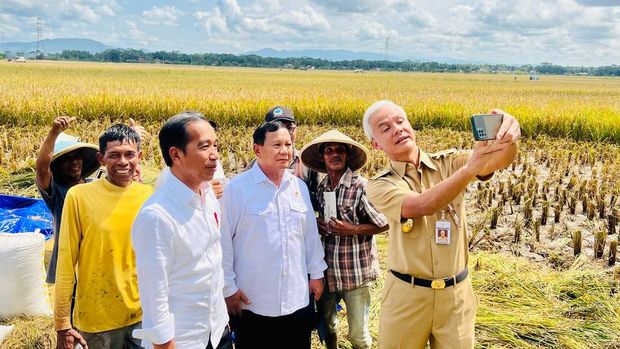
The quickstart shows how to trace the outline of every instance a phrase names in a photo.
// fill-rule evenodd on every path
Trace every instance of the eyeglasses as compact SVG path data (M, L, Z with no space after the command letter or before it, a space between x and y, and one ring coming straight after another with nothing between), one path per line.
M347 153L348 152L346 147L342 146L329 146L324 149L323 154L328 155L336 154L340 154Z

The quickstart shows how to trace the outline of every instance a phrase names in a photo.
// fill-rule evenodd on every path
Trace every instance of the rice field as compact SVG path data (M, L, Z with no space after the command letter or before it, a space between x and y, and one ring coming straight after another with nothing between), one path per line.
M102 129L116 122L125 122L132 116L154 136L165 119L185 109L199 110L222 125L218 132L223 166L229 175L239 172L253 158L250 135L267 109L278 102L293 107L299 120L298 141L299 147L330 128L337 128L368 147L360 122L364 109L375 100L385 97L404 105L417 132L418 144L427 151L472 147L472 138L468 130L468 115L499 107L517 116L526 134L520 145L520 155L512 167L495 175L489 183L472 183L466 194L469 220L472 280L479 299L476 331L479 348L620 348L620 268L616 265L620 183L620 78L544 77L539 81L528 81L526 76L449 74L310 71L140 65L39 62L15 65L0 61L0 74L5 82L0 89L0 192L34 196L34 166L36 154L53 118L62 114L78 116L78 122L68 132L94 143ZM50 319L10 319L19 329L2 348L50 348L55 341ZM145 180L152 184L163 165L155 136L143 143ZM370 332L376 339L382 277L373 286ZM362 174L370 177L388 163L384 156L374 152ZM351 348L346 339L346 316L341 314L341 348ZM386 236L379 237L381 267L385 271L384 259ZM313 348L321 347L314 337Z
M620 142L620 79L560 76L544 76L538 81L529 81L525 75L451 74L372 72L361 74L350 72L204 67L156 65L46 62L31 61L24 65L0 62L0 74L4 81L0 88L0 124L25 125L48 123L58 115L73 115L88 121L131 117L147 122L158 122L185 109L194 109L221 123L248 126L255 125L270 106L281 103L292 106L303 124L357 125L365 108L375 100L388 98L405 107L418 127L446 127L462 130L468 129L468 116L498 107L519 116L525 135L544 134L581 140Z

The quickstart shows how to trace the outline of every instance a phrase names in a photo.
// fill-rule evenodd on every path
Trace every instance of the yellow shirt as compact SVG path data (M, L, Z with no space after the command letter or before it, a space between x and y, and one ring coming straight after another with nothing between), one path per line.
M112 184L106 178L89 183L78 185L69 190L65 200L60 230L58 262L56 274L56 291L54 313L56 330L71 328L70 311L75 275L77 279L76 297L74 311L74 324L79 330L87 332L101 332L127 326L141 321L142 314L138 291L134 252L132 248L130 230L135 217L144 202L152 193L151 186L135 183L127 187L120 187Z
M450 176L466 163L471 153L467 151L457 151L453 149L430 155L420 150L420 159L418 168L408 162L392 161L389 168L371 180L366 189L368 198L375 207L389 219L389 238L387 258L387 264L390 269L424 279L434 279L450 277L463 270L467 264L468 254L468 240L466 228L466 214L464 204L464 192L459 193L451 204L458 218L459 225L445 207L445 220L450 221L451 231L450 245L443 245L435 243L435 223L443 217L441 211L434 214L413 219L413 228L408 232L403 232L402 226L407 220L401 218L401 211L404 198L412 192L422 193Z

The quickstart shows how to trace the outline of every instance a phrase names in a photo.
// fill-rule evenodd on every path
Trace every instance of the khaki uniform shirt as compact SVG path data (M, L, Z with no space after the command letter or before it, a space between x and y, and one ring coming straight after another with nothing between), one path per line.
M370 181L367 188L367 195L373 205L389 219L389 240L387 258L388 269L426 279L436 279L454 276L466 267L468 258L468 240L466 228L466 214L464 204L464 192L459 193L451 204L458 218L458 224L445 206L445 218L451 225L450 245L440 245L435 243L435 223L442 218L441 210L432 215L413 218L413 228L407 233L403 232L402 225L408 220L400 218L403 199L413 191L421 193L446 179L466 163L472 151L457 151L453 149L433 154L427 154L420 149L419 168L408 162L392 161L389 167Z

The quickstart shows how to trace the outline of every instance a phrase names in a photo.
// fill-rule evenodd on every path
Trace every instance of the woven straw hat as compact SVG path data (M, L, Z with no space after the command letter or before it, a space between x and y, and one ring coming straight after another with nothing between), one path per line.
M326 173L325 163L323 161L323 156L319 150L321 144L328 143L341 143L346 145L349 147L350 151L347 156L347 165L353 172L361 168L365 165L368 158L368 151L359 143L337 130L333 129L321 135L303 147L301 151L301 159L304 165L319 172Z
M98 146L93 144L80 142L79 138L64 133L60 133L54 145L54 151L51 164L64 155L80 148L83 154L82 176L83 178L87 177L96 171L100 166L99 162L97 159L96 155L99 150ZM53 170L55 166L50 166ZM58 176L54 172L53 175Z

